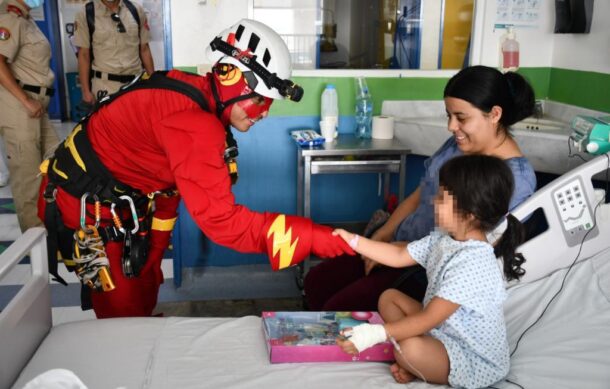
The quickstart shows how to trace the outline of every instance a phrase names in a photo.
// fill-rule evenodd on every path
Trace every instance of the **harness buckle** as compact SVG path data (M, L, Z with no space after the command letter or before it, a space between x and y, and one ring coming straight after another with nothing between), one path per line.
M57 192L57 188L54 184L50 183L48 183L44 190L43 197L46 203L53 203L56 199Z

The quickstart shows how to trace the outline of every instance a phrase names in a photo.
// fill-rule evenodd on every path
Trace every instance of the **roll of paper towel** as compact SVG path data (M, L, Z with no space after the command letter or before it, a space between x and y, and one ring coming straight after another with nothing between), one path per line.
M394 118L389 116L374 116L372 124L372 138L377 139L392 139L394 135Z

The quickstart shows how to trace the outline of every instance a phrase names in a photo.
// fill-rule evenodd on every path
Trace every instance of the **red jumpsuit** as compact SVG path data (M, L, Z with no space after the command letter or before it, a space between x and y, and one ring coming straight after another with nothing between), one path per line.
M246 253L268 252L274 270L296 264L311 252L323 257L332 257L352 250L338 237L331 237L329 228L313 224L307 219L270 213L257 213L235 203L227 167L223 156L226 136L224 126L214 114L202 110L194 101L178 92L158 89L136 90L121 96L95 113L87 123L87 133L93 148L101 161L116 179L144 193L173 188L177 188L191 216L207 237L218 244ZM164 251L169 243L171 229L155 230L153 225L148 261L138 277L129 279L123 276L121 269L122 243L110 242L106 245L112 278L117 288L111 292L92 292L93 308L99 318L117 316L149 316L156 304L159 286L163 280L160 265ZM64 223L70 228L79 229L80 201L59 188L56 199ZM168 76L187 82L202 90L208 101L212 113L216 111L210 87L211 76L203 77L172 70ZM154 217L161 220L175 219L179 197L157 197ZM44 215L44 201L39 201L39 216ZM104 220L110 216L107 208L101 213Z

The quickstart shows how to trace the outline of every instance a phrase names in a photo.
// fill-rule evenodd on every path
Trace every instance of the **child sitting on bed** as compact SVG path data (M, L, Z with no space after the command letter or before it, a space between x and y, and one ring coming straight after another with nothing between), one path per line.
M386 290L379 299L379 312L385 321L384 325L363 324L343 332L347 338L336 341L346 353L356 354L375 344L389 340L394 343L396 362L390 369L396 381L403 383L419 378L428 382L470 388L484 387L505 378L509 370L509 353L503 311L503 302L506 296L502 274L496 257L502 256L504 273L507 280L518 279L525 272L520 266L525 259L514 251L524 240L524 226L513 216L507 213L513 188L513 176L506 163L495 157L480 155L465 155L449 160L440 170L438 194L434 201L436 229L425 238L410 243L405 247L367 239L341 229L334 230L357 252L385 265L399 267L421 264L425 268L429 282L423 304L394 289ZM486 233L507 216L507 229L493 248L486 238Z

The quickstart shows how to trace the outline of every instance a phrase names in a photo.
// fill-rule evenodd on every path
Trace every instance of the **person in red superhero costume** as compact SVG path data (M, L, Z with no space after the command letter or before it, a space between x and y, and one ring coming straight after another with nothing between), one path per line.
M73 151L71 138L77 130L85 131L95 154L115 179L145 194L176 187L179 196L156 196L147 261L137 277L127 278L122 271L123 241L108 241L105 246L111 274L115 287L112 291L91 293L92 306L98 318L126 316L150 316L156 304L159 287L163 280L160 266L163 254L168 245L180 198L197 224L208 238L219 244L246 253L267 252L274 271L297 264L311 253L320 257L330 257L353 252L340 237L332 236L330 227L314 224L306 218L266 212L258 213L237 204L231 190L231 180L224 156L226 137L225 127L229 125L241 132L247 132L253 124L266 117L273 100L287 97L299 101L303 90L288 80L291 70L289 51L279 35L262 23L245 19L221 33L208 48L208 56L216 63L212 71L203 77L175 70L169 71L166 76L188 83L201 91L206 98L210 112L204 110L190 98L176 91L156 89L132 90L102 107L89 118L85 130L77 128L60 147ZM80 199L70 194L59 185L55 197L61 218L67 228L78 230L80 224ZM103 206L101 213L102 225L111 223L110 207ZM39 204L39 216L44 219L46 205L42 195ZM51 158L49 169L61 173ZM89 213L94 214L93 205L87 205ZM88 216L85 224L93 224L94 220Z

